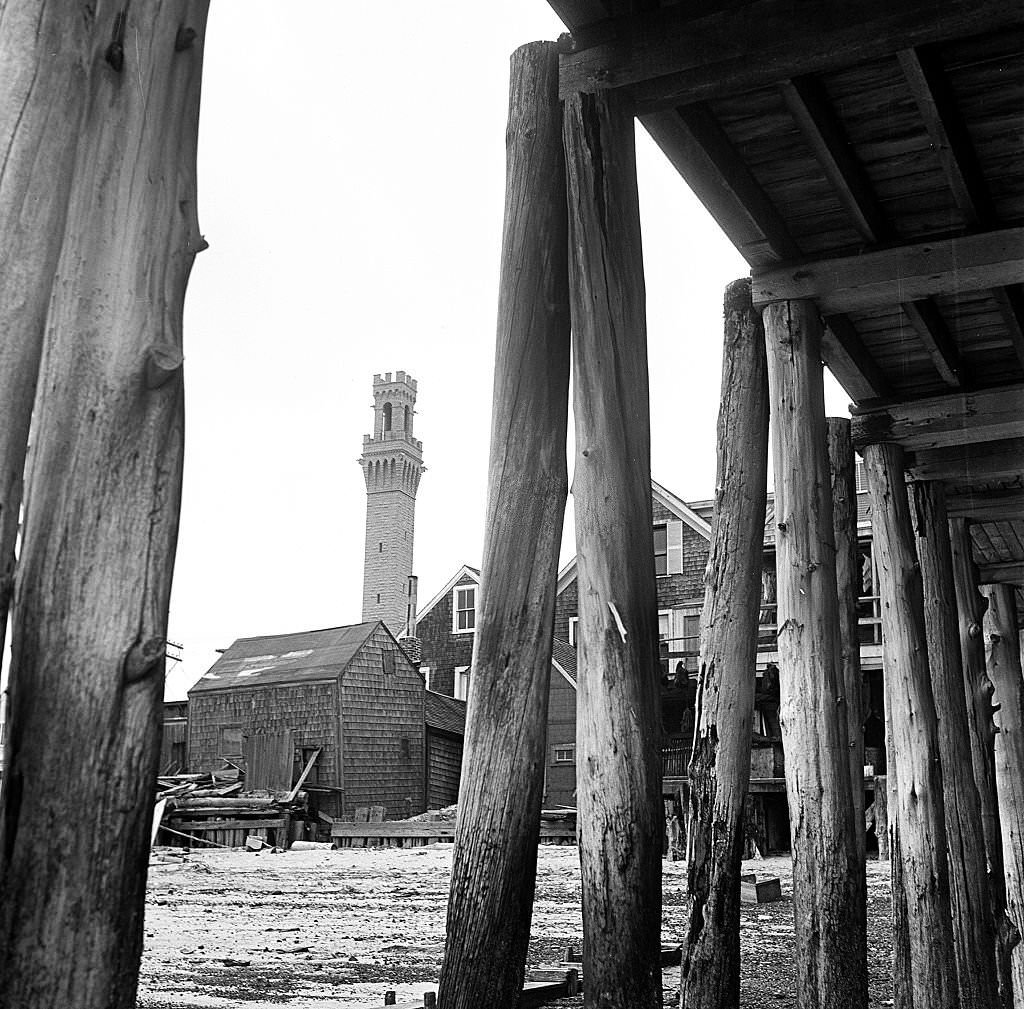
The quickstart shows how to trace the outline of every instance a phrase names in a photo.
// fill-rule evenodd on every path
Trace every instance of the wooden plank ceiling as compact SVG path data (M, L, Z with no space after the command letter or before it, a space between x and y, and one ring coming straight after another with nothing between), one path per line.
M971 519L977 559L989 578L1024 585L1024 171L1024 8L1018 0L861 0L853 4L824 0L688 0L549 0L571 34L562 38L561 94L623 88L633 97L640 121L751 266L756 301L805 296L817 300L827 324L824 351L827 365L854 401L856 437L899 441L906 448L909 475L946 481L952 510Z

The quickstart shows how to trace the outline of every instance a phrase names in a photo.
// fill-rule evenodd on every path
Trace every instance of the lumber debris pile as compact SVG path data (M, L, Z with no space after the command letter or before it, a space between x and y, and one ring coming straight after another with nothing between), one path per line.
M300 836L308 813L308 800L306 792L243 791L243 782L238 770L211 773L170 775L158 777L156 799L162 814L158 836L162 843L185 847L195 842L227 847L243 847L251 836L259 838L271 846L287 847L294 833Z

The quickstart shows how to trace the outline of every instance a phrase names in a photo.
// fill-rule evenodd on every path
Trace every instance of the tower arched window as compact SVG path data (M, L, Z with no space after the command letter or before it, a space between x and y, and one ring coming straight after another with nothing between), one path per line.
M404 405L403 429L406 433L411 431L411 410L409 405Z
M388 402L383 405L383 430L386 432L392 430L392 404Z

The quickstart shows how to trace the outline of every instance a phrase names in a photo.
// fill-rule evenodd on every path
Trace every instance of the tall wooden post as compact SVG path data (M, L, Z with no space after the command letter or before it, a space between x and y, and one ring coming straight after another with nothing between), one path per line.
M580 670L577 704L577 784L584 935L584 972L587 1007L649 1009L662 1002L660 957L662 817L657 702L656 604L651 503L649 408L644 292L632 111L623 94L606 92L594 95L574 95L566 100L564 132L568 186L576 444L574 495L578 559Z
M901 448L891 443L865 446L863 456L870 488L874 540L885 652L887 719L891 729L890 778L895 767L896 789L889 815L895 819L899 845L891 857L901 859L901 876L909 935L910 971L894 977L894 986L909 988L912 1006L956 1006L958 995L950 911L949 881L938 729L928 667L921 581L914 547Z
M938 734L949 863L952 921L961 1007L965 1009L988 1009L998 1004L995 947L980 804L973 772L965 689L960 653L950 539L943 484L928 480L911 484L924 602L923 612L935 710L942 729Z
M826 437L833 511L840 649L842 668L842 687L846 717L848 770L855 821L856 862L850 869L856 915L856 939L859 946L858 957L863 959L863 988L859 993L859 1005L866 1008L868 1002L867 973L866 841L863 823L865 787L862 688L857 606L859 558L857 536L857 506L854 452L849 418L830 417L826 421Z
M996 963L1002 1009L1013 1009L1013 991L1010 964L1012 950L1020 940L1020 934L1006 914L1006 890L996 784L994 754L995 727L992 699L994 688L986 667L983 630L983 617L987 603L977 589L977 577L966 519L952 518L949 523L954 585L956 594L960 648L964 677L973 773L978 793L987 864L987 875L991 906L991 915L996 942Z
M1007 913L1019 932L1024 932L1024 694L1016 608L1012 587L1008 585L983 585L980 590L989 603L984 618L984 634L988 674L995 689L992 700L996 711L994 753L1006 886ZM1017 945L1011 956L1012 985L1015 1005L1024 1007L1024 945Z
M496 352L487 521L464 762L448 917L448 939L438 995L444 1009L518 1006L530 930L545 757L547 709L558 557L567 491L566 454L570 344L567 261L567 224L556 43L540 42L521 47L512 56L507 152L507 177Z
M13 613L9 741L0 814L0 966L4 1006L134 1009L143 934L144 899L159 745L167 611L177 530L183 437L181 315L187 276L201 242L196 217L195 165L205 1L97 7L86 104L53 296L33 427L33 457ZM68 796L90 813L90 830L68 813Z
M858 1006L865 986L866 963L857 904L857 884L849 869L857 861L856 825L851 790L840 642L831 494L826 441L820 345L822 330L816 307L809 301L770 303L764 310L771 408L777 542L779 649L781 710L792 843L794 902L797 942L797 1005L802 1009Z
M767 470L768 407L765 347L760 315L752 306L749 279L736 281L726 289L722 377L717 437L717 471L711 554L706 575L704 610L701 619L701 663L696 706L696 731L689 773L688 887L692 903L682 964L680 999L681 1009L710 1009L739 1004L740 978L739 914L744 802L749 780Z
M0 236L0 418L0 592L0 655L4 652L6 623L14 576L14 554L22 495L22 479L47 310L61 242L86 86L86 65L92 33L90 21L81 14L81 4L74 2L52 3L41 0L0 0Z

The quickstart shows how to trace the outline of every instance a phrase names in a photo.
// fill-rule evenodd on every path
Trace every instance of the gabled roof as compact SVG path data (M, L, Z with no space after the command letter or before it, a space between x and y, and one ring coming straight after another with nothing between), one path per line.
M678 519L709 541L712 533L710 521L680 498L652 479L652 497L668 510ZM558 574L557 592L562 592L567 585L571 583L576 573L576 556L574 555Z
M449 696L437 693L428 689L425 693L425 720L427 727L452 734L461 736L465 734L466 711L467 707L466 702Z
M417 623L423 618L462 581L467 577L476 584L480 583L481 573L479 569L463 564L439 592L423 607L417 612Z
M575 647L555 637L553 642L552 657L552 666L569 682L573 689L577 688L577 655Z
M210 669L189 691L189 695L200 692L283 684L295 684L339 677L378 626L383 626L379 620L354 625L303 632L237 639L221 656Z

